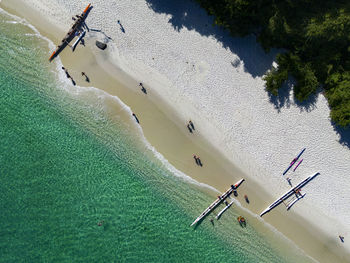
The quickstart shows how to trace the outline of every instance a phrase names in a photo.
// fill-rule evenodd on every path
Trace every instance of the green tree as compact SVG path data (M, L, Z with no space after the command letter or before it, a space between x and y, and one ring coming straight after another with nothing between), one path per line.
M270 70L264 77L267 91L277 96L279 89L289 76L293 76L297 82L294 88L294 96L300 101L306 100L309 96L317 91L318 87L323 87L331 109L331 118L336 124L346 127L350 126L349 118L350 112L350 86L348 72L350 72L350 0L269 0L195 0L211 14L215 16L215 24L222 26L230 31L232 35L242 36L254 33L266 51L272 48L283 48L286 52L277 56L278 67Z

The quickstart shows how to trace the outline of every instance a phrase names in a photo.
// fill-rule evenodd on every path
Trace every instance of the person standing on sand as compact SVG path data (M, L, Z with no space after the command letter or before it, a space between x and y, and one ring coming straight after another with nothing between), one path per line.
M197 156L197 159L198 165L202 167L203 165L199 156Z
M62 71L63 69L65 73L67 78L71 78L70 74L68 73L67 69L64 68L66 67L62 67Z
M132 113L132 114L134 117L137 123L139 124L139 121L136 115L137 114Z
M197 165L202 167L203 165L201 161L199 156L193 155L193 159L194 158Z
M120 21L121 20L117 20L117 22L119 25L122 32L125 33L125 30L123 26Z
M194 124L193 124L191 120L190 119L189 124L194 131L195 129Z
M198 163L197 156L195 155L193 155L193 159L194 158L197 165L198 165Z
M249 205L250 202L247 195L244 195L245 200Z
M85 73L86 72L82 72L81 75L84 76L85 76L85 80L88 82L90 82L89 78L88 77Z
M188 123L187 127L190 133L194 133L193 132L189 124Z
M145 88L141 82L139 85L140 87L141 85L141 91L146 94L147 94L147 92Z

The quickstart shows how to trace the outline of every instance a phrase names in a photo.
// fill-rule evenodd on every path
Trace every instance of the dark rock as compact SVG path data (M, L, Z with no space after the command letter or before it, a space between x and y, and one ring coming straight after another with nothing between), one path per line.
M107 45L107 44L97 41L96 42L96 46L101 49L103 50L106 49Z

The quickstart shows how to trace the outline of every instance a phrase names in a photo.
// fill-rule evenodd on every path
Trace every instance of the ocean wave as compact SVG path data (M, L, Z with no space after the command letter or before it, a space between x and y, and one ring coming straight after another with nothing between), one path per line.
M46 41L47 41L49 49L55 49L55 46L53 42L48 38L40 34L40 33L36 28L36 27L31 24L25 19L17 16L13 14L7 12L3 9L0 6L0 13L4 14L14 19L15 20L10 21L6 21L9 23L16 24L22 24L29 27L29 28L35 32L36 33L32 35L34 35Z
M171 173L175 176L181 178L185 181L194 185L208 189L216 193L221 193L217 189L207 184L198 182L189 176L175 168L174 166L170 164L168 160L152 146L150 142L145 137L141 126L133 122L132 116L132 112L131 108L122 101L119 97L111 95L104 91L94 87L86 87L67 85L66 87L68 92L77 95L81 94L85 92L91 92L91 91L95 94L96 98L103 99L111 99L123 109L127 112L130 117L130 120L133 124L137 131L138 135L142 142L146 147ZM66 81L66 77L63 75L63 81Z
M119 97L111 95L104 91L94 87L82 87L77 85L73 86L66 76L62 69L63 65L62 60L58 57L54 60L56 70L55 73L59 82L58 86L73 95L78 95L83 93L87 91L93 91L97 98L103 96L113 99L123 109L130 113L130 120L132 120L132 112L131 108L124 103ZM185 181L192 184L208 189L216 193L220 193L217 189L207 184L201 183L195 180L189 176L175 168L174 166L170 164L168 160L151 145L146 138L140 125L135 125L136 129L138 130L139 136L148 150L150 150L157 159L175 176L181 178ZM26 34L31 36L35 36L44 40L48 43L48 46L50 50L56 49L54 43L49 39L41 34L36 28L23 18L21 18L15 15L11 14L0 8L0 12L4 13L14 19L16 19L11 23L20 23L32 29L36 33L32 34Z

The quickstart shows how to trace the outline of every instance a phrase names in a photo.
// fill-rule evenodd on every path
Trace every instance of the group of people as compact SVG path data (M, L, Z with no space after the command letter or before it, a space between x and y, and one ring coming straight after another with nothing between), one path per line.
M193 123L190 119L188 123L187 122L187 127L190 133L194 133L192 132L195 131L195 128ZM194 158L197 165L202 167L203 165L199 156L193 155L193 159Z
M68 70L64 67L62 67L62 71L63 69L65 73L67 78L70 79L71 79L72 82L75 87L76 83L69 73L68 74ZM82 72L81 75L85 77L85 81L88 82L90 82L90 80L86 74L84 73L86 72Z
M77 84L75 82L68 72L67 69L66 70L63 66L62 69L63 71L64 69L67 78L71 79L73 85L75 86Z

